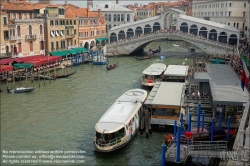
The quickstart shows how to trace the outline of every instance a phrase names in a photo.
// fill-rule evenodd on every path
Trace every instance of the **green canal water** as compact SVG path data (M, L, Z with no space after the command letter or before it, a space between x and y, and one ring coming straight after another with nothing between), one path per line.
M142 75L142 71L151 64L158 61L159 55L147 60L137 60L132 56L120 56L110 58L110 63L115 63L119 61L119 67L113 70L107 71L105 66L93 66L90 64L86 64L75 67L78 72L68 78L60 79L53 81L45 81L41 80L40 87L38 81L33 82L36 89L31 93L15 94L8 94L5 90L7 85L2 82L1 103L1 154L4 155L3 151L53 151L57 150L64 151L86 151L78 155L84 157L84 164L70 164L73 165L111 165L160 165L161 153L161 145L163 142L163 133L153 133L147 140L145 135L137 134L132 141L120 150L108 154L98 153L94 151L93 140L95 133L95 124L99 119L121 94L128 90L135 88L145 88L140 85L140 79ZM177 52L184 55L179 57L168 58L161 62L167 64L180 64L188 57L187 64L192 65L193 61L189 53L187 56L187 47L193 46L183 41L163 41L161 42L153 42L149 44L155 48L161 47L163 51L168 52ZM26 86L24 82L16 82L17 88L19 85ZM64 165L62 164L33 164L36 165ZM172 46L173 43L180 44L178 48ZM196 52L202 52L197 47ZM29 85L33 85L30 80ZM12 165L22 165L20 163ZM32 164L22 164L27 166Z

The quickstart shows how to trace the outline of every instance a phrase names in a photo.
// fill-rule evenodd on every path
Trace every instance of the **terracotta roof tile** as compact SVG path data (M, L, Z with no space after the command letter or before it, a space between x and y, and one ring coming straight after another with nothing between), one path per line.
M3 5L3 9L1 10L6 11L10 11L17 10L21 11L19 10L24 11L32 11L33 9L33 5L29 3L4 3Z
M46 7L54 8L58 8L60 6L64 6L60 4L52 4L54 5L49 5Z
M33 4L33 9L41 9L46 7L47 6L49 5L47 4L43 4L35 3L37 4Z
M77 17L77 13L73 10L75 9L72 9L72 8L68 6L69 7L65 6L67 7L64 6L66 10L65 11L65 18L76 18Z

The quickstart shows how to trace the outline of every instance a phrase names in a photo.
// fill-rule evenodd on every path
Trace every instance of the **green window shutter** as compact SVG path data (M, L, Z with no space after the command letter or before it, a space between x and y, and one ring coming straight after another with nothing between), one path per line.
M7 25L7 19L8 18L4 17L4 25Z
M74 34L76 34L76 29L74 29Z

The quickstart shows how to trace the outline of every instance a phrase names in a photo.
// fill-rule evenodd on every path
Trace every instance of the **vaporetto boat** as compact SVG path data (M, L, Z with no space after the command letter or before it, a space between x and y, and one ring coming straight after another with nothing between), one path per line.
M142 104L145 100L147 96L147 91L140 89L133 89L126 92L117 99L114 103L104 114L96 124L95 126L96 134L94 138L94 143L97 151L104 152L110 152L118 149L122 147L128 143L134 136L137 132L139 128L140 124L140 117Z
M154 63L152 64L147 68L143 71L143 77L141 79L141 84L145 86L150 86L150 87L154 86L154 84L158 81L162 81L164 72L166 69L166 65L162 63Z

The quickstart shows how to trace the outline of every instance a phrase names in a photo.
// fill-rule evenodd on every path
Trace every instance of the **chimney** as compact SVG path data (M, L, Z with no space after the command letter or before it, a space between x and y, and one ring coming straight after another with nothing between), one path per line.
M89 17L89 8L87 8L87 17Z
M116 0L116 4L118 4L118 0Z
M101 15L100 11L102 10L100 9L98 9L98 17L102 16Z

